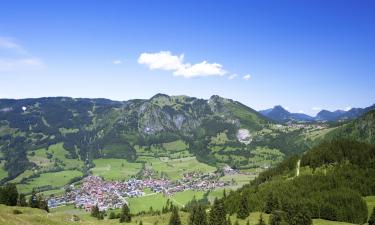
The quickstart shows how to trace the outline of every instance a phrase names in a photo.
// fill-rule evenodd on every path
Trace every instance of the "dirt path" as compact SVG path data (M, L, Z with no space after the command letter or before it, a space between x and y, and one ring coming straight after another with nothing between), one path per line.
M296 175L296 177L298 177L300 173L300 160L301 162L300 158L297 162Z

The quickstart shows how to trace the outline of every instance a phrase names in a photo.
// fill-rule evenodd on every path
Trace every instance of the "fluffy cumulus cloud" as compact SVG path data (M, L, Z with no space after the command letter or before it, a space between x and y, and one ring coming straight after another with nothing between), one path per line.
M11 39L10 38L0 37L0 50L3 50L4 53L0 56L0 72L12 72L28 70L33 69L40 69L45 66L43 60L39 58L32 55L20 45Z
M250 80L251 79L251 75L249 74L245 75L243 77L244 80Z
M320 111L321 109L321 107L312 107L312 110L315 111Z
M158 69L163 70L169 71L173 71L174 76L179 76L187 78L206 76L223 76L226 72L221 64L215 63L208 63L206 60L200 63L192 64L184 62L184 54L178 55L174 55L168 51L162 51L157 53L142 53L138 59L138 63L145 65L152 70Z

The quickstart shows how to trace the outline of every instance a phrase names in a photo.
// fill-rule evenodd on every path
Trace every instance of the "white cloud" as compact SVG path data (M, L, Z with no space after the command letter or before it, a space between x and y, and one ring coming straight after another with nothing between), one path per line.
M304 111L303 110L299 110L298 113L304 113Z
M15 51L20 54L27 54L27 51L21 46L13 41L12 39L4 37L0 37L0 48L5 49L7 49Z
M117 59L117 60L112 61L112 64L117 65L124 63L122 61L122 60Z
M40 58L30 57L28 58L10 58L8 59L0 58L0 72L5 72L20 71L32 69L40 69L44 67L44 63Z
M161 51L157 53L142 53L138 59L138 63L141 64L146 65L149 69L153 70L158 69L170 71L175 71L172 73L176 76L181 76L187 78L205 76L223 76L226 72L221 64L215 63L209 63L205 61L196 64L184 63L184 54L178 55L174 55L168 51Z
M231 80L232 80L238 76L237 74L233 74L229 76L228 79Z
M321 109L321 107L312 107L312 110L315 111L320 111Z
M348 107L344 107L346 108L343 110L348 111L353 108L350 106L346 106Z
M248 74L242 77L244 78L242 79L249 80L251 79L251 76L252 75Z
M32 55L28 52L20 45L15 42L10 38L0 37L0 50L3 49L9 50L6 53L2 54L2 57L0 57L0 72L11 72L39 69L45 67L43 60L39 58Z
M184 66L175 71L174 74L176 76L182 76L186 78L202 76L223 76L226 72L227 71L223 70L222 65L215 63L208 63L204 60L203 62L191 65L189 64L184 64Z
M182 54L179 56L172 55L171 52L167 51L162 51L158 53L142 53L138 59L138 64L143 64L147 66L152 70L156 69L169 70L178 70L182 67L184 66L183 61L184 55Z

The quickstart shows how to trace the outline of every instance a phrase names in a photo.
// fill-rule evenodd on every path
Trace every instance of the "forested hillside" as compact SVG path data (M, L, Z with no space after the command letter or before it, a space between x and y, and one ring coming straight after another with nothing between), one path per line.
M305 217L318 218L356 223L363 223L367 221L367 208L362 196L375 195L375 146L351 140L344 140L325 141L305 153L302 158L294 157L288 159L274 168L264 172L249 185L247 185L237 191L231 193L225 199L225 205L228 211L232 213L237 213L242 209L241 202L243 198L247 198L248 206L251 211L264 211L281 217L288 222L292 221L297 214ZM301 160L300 176L296 176L297 161Z

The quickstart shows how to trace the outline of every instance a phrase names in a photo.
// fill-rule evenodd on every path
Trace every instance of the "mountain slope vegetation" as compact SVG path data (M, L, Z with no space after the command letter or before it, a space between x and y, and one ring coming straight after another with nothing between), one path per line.
M150 157L173 157L195 156L199 161L213 165L222 164L227 164L233 167L244 168L258 167L262 165L269 166L280 161L283 157L306 150L310 146L303 141L306 135L301 129L280 127L266 118L256 111L238 102L218 96L213 96L207 100L184 96L170 96L162 94L158 94L149 99L137 99L126 101L114 101L106 99L92 99L61 97L16 100L10 99L0 99L0 176L2 182L13 181L25 183L43 173L54 172L65 170L78 170L83 174L87 174L88 170L94 166L93 160L100 158L114 158L125 159L130 162L141 162Z

